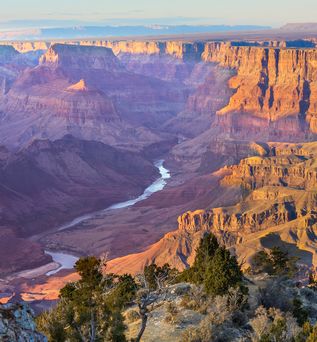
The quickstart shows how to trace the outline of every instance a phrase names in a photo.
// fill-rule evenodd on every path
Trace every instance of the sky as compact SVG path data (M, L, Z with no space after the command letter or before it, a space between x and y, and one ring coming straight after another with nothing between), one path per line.
M84 21L95 23L111 22L121 24L128 24L132 23L141 24L178 24L182 23L189 24L250 24L269 25L277 27L289 22L317 22L317 0L211 0L0 0L0 22L16 20L21 21L47 20L47 23L58 24L60 20L70 24Z

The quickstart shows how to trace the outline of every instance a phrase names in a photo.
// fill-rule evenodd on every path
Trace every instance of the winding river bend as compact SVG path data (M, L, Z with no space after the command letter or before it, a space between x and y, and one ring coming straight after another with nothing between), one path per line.
M101 214L106 211L120 209L131 207L137 203L147 199L153 194L162 190L163 190L167 183L167 179L171 177L169 170L164 167L164 160L157 160L154 164L160 173L160 177L144 190L143 194L133 199L127 201L114 204L109 207L105 209L81 216L76 218L70 222L65 224L58 228L58 231L66 230L86 221L93 218L97 215ZM77 257L69 254L49 251L45 251L45 253L51 256L55 262L59 265L59 267L46 273L47 276L50 276L58 272L63 269L71 269L74 265L78 259Z

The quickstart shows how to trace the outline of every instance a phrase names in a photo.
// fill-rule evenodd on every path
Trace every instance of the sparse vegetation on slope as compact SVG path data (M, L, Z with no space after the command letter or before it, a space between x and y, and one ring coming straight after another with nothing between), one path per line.
M255 262L247 277L243 274L235 256L219 244L215 236L209 233L201 239L193 266L180 274L166 265L160 267L154 264L145 267L144 272L134 278L129 275L120 276L105 273L105 262L94 257L82 258L76 263L76 269L81 277L79 281L67 285L61 290L59 303L54 309L41 315L37 320L39 329L53 342L72 341L90 342L105 341L121 342L128 341L138 342L171 341L192 342L269 342L273 341L296 342L316 341L317 293L313 287L299 287L289 270L295 268L295 261L278 248L259 253L255 258ZM270 274L265 273L268 269Z
M287 251L283 250L279 247L274 247L267 252L264 250L258 252L254 255L252 259L253 267L253 271L261 273L261 272L265 272L271 275L286 275L293 276L297 270L296 261L298 260L294 257L290 257Z

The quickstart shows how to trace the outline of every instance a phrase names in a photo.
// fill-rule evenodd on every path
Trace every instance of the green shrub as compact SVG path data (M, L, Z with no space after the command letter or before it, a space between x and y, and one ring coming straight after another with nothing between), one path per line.
M216 250L215 254L207 268L205 275L204 284L207 293L213 296L226 294L231 287L236 287L241 284L243 275L239 265L235 257L231 255L229 251L222 247L220 247Z
M197 284L203 284L205 289L206 293L213 296L226 294L230 287L234 287L241 286L243 277L240 265L238 263L236 257L231 255L230 252L223 247L219 245L216 237L211 233L209 233L204 235L200 242L199 246L196 251L196 256L192 267L186 270L181 275L179 279Z
M205 292L201 286L196 286L191 289L189 293L184 295L181 301L180 305L184 308L190 310L196 311L202 314L206 314L208 305L209 305L208 298L208 297Z
M303 308L301 300L298 298L294 298L293 301L293 308L292 312L294 317L296 318L299 325L302 326L303 326L306 321L307 323L308 317L308 311Z
M253 256L252 261L252 266L253 270L257 273L264 272L268 273L270 275L279 275L277 276L285 275L292 276L296 273L297 269L296 263L297 259L293 257L289 257L288 252L283 250L279 247L274 247L268 251L270 252L263 251L265 250L260 251Z
M152 264L150 265L145 267L144 270L144 276L148 287L150 291L158 289L159 282L162 286L168 283L172 283L178 272L176 269L172 269L168 264L164 264L162 267L155 265L157 264Z

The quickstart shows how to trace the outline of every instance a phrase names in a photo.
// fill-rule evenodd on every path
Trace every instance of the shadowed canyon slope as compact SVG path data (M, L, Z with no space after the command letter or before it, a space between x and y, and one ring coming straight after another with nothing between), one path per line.
M92 211L109 206L114 203L128 199L133 194L141 194L144 188L159 176L155 166L138 153L117 149L99 142L79 140L70 136L66 136L62 139L52 142L47 140L35 141L27 147L14 154L3 149L0 161L0 213L1 231L3 248L1 248L1 272L6 272L31 266L37 262L32 262L32 258L38 258L37 265L49 260L42 255L40 259L36 247L22 263L18 260L13 263L13 256L23 255L23 248L32 247L25 239L25 247L21 238L26 238L35 234L42 234L46 231L54 228L75 216L88 211ZM21 246L18 251L14 248L17 240Z
M160 122L168 119L181 110L184 104L186 91L184 87L172 87L173 84L129 72L114 55L110 49L94 47L82 47L58 44L51 47L40 59L40 63L37 67L25 70L7 91L2 102L1 109L4 116L1 121L1 142L7 145L15 147L35 138L47 138L54 139L59 138L68 133L84 139L96 139L115 145L141 146L161 140L156 133L152 132L150 128L158 126L158 116ZM80 87L78 81L85 85ZM153 126L147 129L143 126Z

